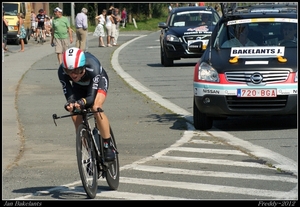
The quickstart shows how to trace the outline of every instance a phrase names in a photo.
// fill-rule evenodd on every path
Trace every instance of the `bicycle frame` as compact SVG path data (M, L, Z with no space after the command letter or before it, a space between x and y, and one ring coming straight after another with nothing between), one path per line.
M57 126L55 119L65 118L68 117L75 116L79 115L82 116L82 123L87 126L87 128L92 137L93 142L96 149L97 155L97 157L101 158L101 154L103 155L103 148L99 149L93 133L92 134L92 129L89 122L88 121L94 114L95 113L99 113L104 111L100 108L97 108L97 111L94 112L89 109L83 109L83 110L79 112L75 112L72 114L60 116L57 116L57 114L54 114L52 115L54 123ZM96 118L94 116L95 127L98 131L99 130L97 126ZM102 139L100 139L100 146L103 146ZM104 160L103 156L102 159L102 163L105 163Z

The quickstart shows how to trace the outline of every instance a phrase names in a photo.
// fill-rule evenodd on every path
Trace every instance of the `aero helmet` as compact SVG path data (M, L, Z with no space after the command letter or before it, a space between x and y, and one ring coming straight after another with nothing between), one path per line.
M43 9L39 9L39 13L44 12L44 10Z
M86 60L84 52L78 48L74 47L67 49L63 54L63 68L65 68L69 70L71 70L85 66Z

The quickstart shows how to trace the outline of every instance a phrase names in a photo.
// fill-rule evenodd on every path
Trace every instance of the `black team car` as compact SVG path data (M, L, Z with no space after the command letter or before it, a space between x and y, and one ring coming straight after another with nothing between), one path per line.
M297 3L274 4L255 4L247 6L239 6L235 3L221 4L223 14L221 19L215 27L207 47L204 53L194 68L194 77L193 90L194 94L193 107L193 113L194 125L196 129L205 130L212 128L214 119L225 119L229 116L260 116L295 115L295 119L297 114L298 76L298 65L297 28L298 24L297 9Z
M166 22L161 22L157 25L161 28L160 39L160 48L161 64L165 66L172 66L175 60L179 60L182 58L197 58L201 56L205 50L209 40L211 34L215 26L220 18L217 12L213 8L208 6L192 6L190 7L180 7L172 9L172 10L168 16Z

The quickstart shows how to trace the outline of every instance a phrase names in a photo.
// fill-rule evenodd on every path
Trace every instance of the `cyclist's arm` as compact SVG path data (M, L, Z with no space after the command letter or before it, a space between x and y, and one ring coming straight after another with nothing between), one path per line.
M76 101L73 96L73 92L72 87L70 83L68 75L67 75L63 73L63 69L61 65L58 70L58 76L59 80L62 85L62 89L65 97L68 103L69 102L74 102Z
M91 79L89 86L88 85L87 96L85 98L86 104L85 102L85 107L87 108L93 106L94 102L95 99L98 91L98 86L102 76L98 73L99 74L95 74Z

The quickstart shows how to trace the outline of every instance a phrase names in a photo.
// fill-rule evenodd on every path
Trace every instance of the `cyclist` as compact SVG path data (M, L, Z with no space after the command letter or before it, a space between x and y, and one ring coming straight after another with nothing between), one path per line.
M63 88L63 92L67 101L63 108L72 113L77 110L80 110L86 108L90 108L95 112L99 106L101 109L106 97L109 84L109 80L106 72L97 58L89 52L84 52L78 48L72 47L63 52L63 61L58 70L58 76ZM99 113L95 113L98 128L103 139L104 147L104 157L106 161L113 161L115 158L115 152L112 145L108 119L104 112ZM82 121L82 116L72 116L73 124L74 122L76 133L78 128Z
M36 15L36 20L38 24L37 25L36 32L36 36L35 41L37 41L37 37L39 37L39 33L41 28L42 30L42 35L44 43L45 41L45 28L44 24L46 16L44 13L44 11L45 10L41 9L40 8L39 13L40 14Z

